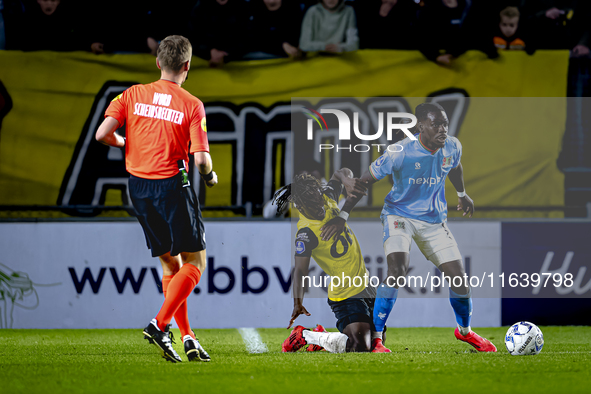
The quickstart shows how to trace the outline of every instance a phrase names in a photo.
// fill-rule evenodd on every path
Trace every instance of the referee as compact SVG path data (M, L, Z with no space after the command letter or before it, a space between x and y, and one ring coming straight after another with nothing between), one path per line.
M153 257L159 257L163 270L162 284L165 300L158 314L144 330L145 339L159 347L164 358L173 362L181 362L181 358L172 347L169 329L169 324L173 317L179 326L189 361L210 361L210 357L200 344L190 327L187 310L187 299L197 284L206 267L206 246L203 222L197 198L187 175L187 166L190 154L194 155L195 163L206 185L212 187L217 184L217 177L213 169L206 132L206 121L203 103L180 86L186 81L192 55L192 46L185 37L174 35L162 40L158 49L156 64L161 71L161 77L158 81L144 85L134 85L115 98L106 110L105 119L96 132L96 140L107 145L125 149L127 170L130 174L128 190ZM126 123L126 139L115 132Z

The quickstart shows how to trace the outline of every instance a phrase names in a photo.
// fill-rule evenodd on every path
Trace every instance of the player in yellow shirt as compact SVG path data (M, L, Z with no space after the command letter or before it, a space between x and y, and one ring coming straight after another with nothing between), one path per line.
M290 328L297 317L302 314L310 315L303 305L304 285L312 258L332 280L327 282L328 290L328 302L337 320L338 333L328 333L320 326L313 331L297 325L282 345L283 352L294 352L308 344L315 345L316 350L323 348L328 351L337 353L348 352L390 352L383 345L381 339L371 341L373 326L373 307L377 290L369 284L369 277L358 241L346 222L344 231L336 235L326 223L338 216L346 221L348 215L340 212L337 203L344 187L348 196L366 194L366 188L358 179L354 178L351 170L344 168L335 172L327 186L323 188L318 180L309 174L297 175L292 184L286 186L277 192L274 199L280 213L291 201L300 213L295 243L294 298L294 307L288 328Z

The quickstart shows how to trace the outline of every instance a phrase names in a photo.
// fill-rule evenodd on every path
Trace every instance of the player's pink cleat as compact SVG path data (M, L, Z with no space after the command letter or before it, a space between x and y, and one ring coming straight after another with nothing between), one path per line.
M321 351L325 349L319 345L310 344L306 349L306 351L310 352L317 351ZM322 325L318 324L313 330L313 331L318 332L326 332L326 330Z
M294 328L289 336L282 345L282 352L295 352L297 351L307 344L307 343L302 333L306 328L299 325Z
M378 338L374 338L372 344L372 353L390 353L391 351L390 349L386 348L383 344L382 339Z
M497 350L494 344L487 339L480 336L471 330L468 335L464 336L460 333L459 328L456 328L454 334L457 339L465 342L470 344L477 350L481 352L496 352Z

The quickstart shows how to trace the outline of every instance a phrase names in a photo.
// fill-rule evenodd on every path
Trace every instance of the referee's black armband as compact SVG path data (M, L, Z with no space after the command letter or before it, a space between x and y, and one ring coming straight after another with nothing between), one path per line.
M209 181L213 179L213 170L209 172L211 173L205 174L200 174L204 181L208 182Z

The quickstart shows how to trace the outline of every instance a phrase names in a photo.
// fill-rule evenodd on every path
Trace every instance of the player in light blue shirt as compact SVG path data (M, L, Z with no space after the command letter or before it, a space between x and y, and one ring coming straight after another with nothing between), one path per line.
M384 250L387 257L388 276L378 288L373 320L379 338L397 297L399 278L406 276L409 268L411 240L415 242L425 257L441 270L446 277L453 278L458 277L463 278L459 287L450 282L450 301L456 316L457 325L455 337L470 344L480 351L496 351L496 347L489 341L473 332L470 327L472 304L470 286L463 280L465 271L457 244L447 225L447 203L445 197L445 182L447 175L457 191L459 199L457 209L471 217L474 211L474 202L465 192L461 161L462 147L458 139L447 134L449 123L445 110L437 103L423 103L416 107L417 127L416 141L408 138L395 145L391 145L385 153L370 165L370 169L360 178L369 186L391 174L394 186L385 199L381 217L384 228ZM335 233L339 233L344 219L337 217L327 224L323 237L330 237ZM349 198L342 209L348 213L360 198ZM383 345L382 352L390 352Z
M418 140L414 141L408 138L398 143L403 149L399 152L386 152L370 165L369 172L374 181L378 181L391 174L394 182L392 189L385 199L382 215L396 215L424 221L430 223L441 223L446 221L447 215L447 204L445 198L445 180L450 171L460 166L462 147L458 139L450 136L443 140L442 147L431 150L423 144L424 135L416 134Z

